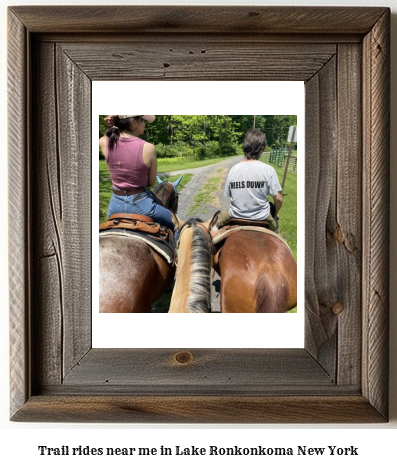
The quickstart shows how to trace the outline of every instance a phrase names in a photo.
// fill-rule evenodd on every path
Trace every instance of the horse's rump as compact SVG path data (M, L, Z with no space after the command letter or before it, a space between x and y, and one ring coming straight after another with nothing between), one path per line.
M99 261L99 278L100 312L150 312L150 307L172 284L175 272L175 266L165 261L163 257L152 249L145 241L131 237L108 235L99 237L99 248L101 255Z
M297 273L296 262L288 245L278 237L259 231L236 231L224 241L217 265L218 271L221 277L221 302L222 312L285 312L296 305Z
M175 243L172 230L153 221L146 217L127 214L116 214L100 227L99 244L99 312L120 313L132 312L137 313L151 312L151 306L172 284L175 272ZM163 182L153 191L158 202L176 213L178 201L178 194L176 189L177 183Z

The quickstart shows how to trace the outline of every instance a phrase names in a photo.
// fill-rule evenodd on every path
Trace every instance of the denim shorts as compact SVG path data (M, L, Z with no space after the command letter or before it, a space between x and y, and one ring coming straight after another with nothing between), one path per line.
M160 205L153 200L150 190L136 195L117 195L113 193L108 208L108 218L115 213L126 213L141 214L150 217L156 222L174 229L174 225L172 221L171 212L166 208Z

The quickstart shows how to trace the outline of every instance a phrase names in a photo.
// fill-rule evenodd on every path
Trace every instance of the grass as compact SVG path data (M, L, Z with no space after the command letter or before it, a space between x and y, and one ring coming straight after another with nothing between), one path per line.
M188 169L200 168L220 162L227 159L237 157L237 155L233 156L227 157L219 157L197 161L184 161L183 164L179 158L170 158L158 159L158 172L159 174Z
M296 259L297 259L297 174L290 172L288 172L285 183L283 203L280 213L279 225L280 229L280 235L286 240ZM277 173L281 185L284 175L284 169L277 166L273 165L268 162L268 155L261 159L261 160L274 167Z
M194 197L193 201L193 205L189 208L188 215L194 214L197 210L199 208L204 204L210 204L214 199L214 193L219 190L219 186L222 181L222 176L210 177ZM223 169L218 169L217 172L219 173L223 171Z

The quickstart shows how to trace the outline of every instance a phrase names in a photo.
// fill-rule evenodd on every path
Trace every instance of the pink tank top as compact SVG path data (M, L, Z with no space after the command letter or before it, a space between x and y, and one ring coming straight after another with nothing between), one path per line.
M147 184L149 169L143 161L142 154L143 148L145 141L137 137L125 138L120 137L115 147L111 151L107 147L107 163L114 188L125 190L131 190L148 185Z

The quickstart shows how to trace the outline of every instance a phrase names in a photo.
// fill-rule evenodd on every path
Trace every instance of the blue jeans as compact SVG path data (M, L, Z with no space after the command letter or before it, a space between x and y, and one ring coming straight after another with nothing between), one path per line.
M117 195L113 193L108 208L108 218L115 213L132 213L145 215L152 218L156 222L174 229L174 225L172 221L171 212L166 208L160 205L153 200L150 190L136 195Z

